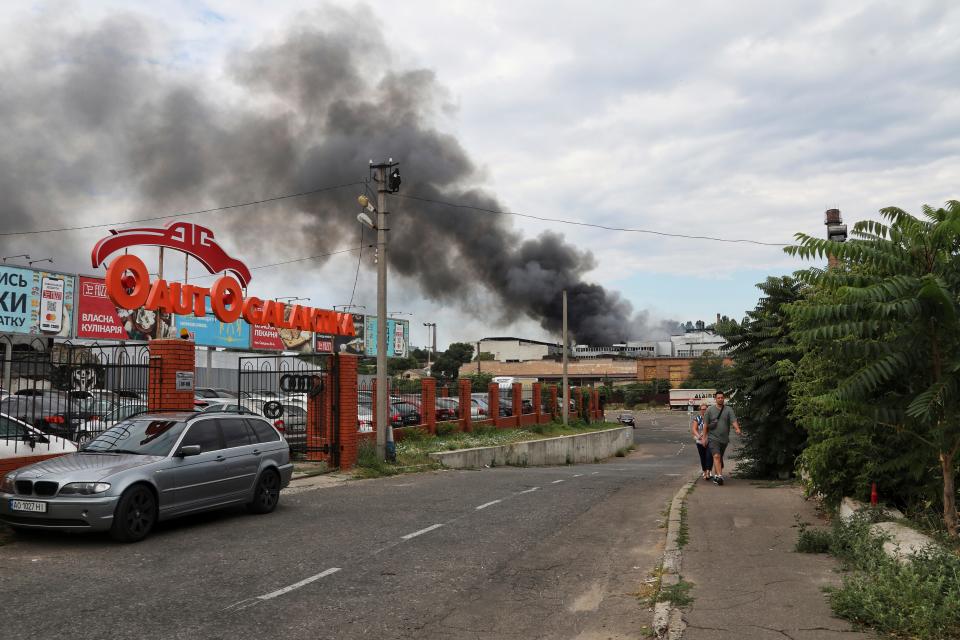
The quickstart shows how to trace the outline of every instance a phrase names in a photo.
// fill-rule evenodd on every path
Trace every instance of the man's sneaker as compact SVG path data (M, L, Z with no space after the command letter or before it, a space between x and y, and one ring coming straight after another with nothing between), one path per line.
M722 476L716 476L714 479L717 484L721 486L724 484L724 480Z

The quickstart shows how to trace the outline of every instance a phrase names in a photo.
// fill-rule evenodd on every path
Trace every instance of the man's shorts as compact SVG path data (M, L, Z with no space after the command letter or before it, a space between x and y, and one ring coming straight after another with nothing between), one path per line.
M724 442L720 442L715 440L709 440L708 445L712 456L713 455L719 455L722 462L724 453L728 443Z

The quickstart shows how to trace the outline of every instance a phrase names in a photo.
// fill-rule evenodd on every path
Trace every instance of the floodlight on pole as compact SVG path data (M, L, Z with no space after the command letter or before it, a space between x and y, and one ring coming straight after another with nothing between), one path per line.
M9 260L19 258L25 258L26 260L30 260L30 256L27 254L22 254L18 255L5 257L2 258L2 262L5 263Z

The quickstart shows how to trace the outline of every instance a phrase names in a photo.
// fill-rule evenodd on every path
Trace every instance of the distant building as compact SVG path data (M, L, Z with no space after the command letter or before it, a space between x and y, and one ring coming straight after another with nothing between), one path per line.
M723 348L727 341L724 337L709 331L689 331L681 335L676 335L671 337L673 348L672 356L679 358L698 358L708 351L718 355L726 355L727 351Z
M536 360L541 360L545 358L562 355L562 348L560 344L544 342L513 337L488 337L479 341L479 353L491 353L495 361L505 363L515 363Z

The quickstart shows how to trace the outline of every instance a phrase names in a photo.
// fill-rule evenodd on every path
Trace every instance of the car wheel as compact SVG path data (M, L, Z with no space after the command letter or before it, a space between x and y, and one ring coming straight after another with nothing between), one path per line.
M280 484L280 478L276 471L269 469L265 469L261 474L256 484L253 500L246 505L250 512L258 514L264 514L272 512L276 507L279 500Z
M146 487L142 485L136 485L124 491L118 503L110 532L114 539L121 542L136 542L141 540L149 534L157 520L157 501L152 492Z

